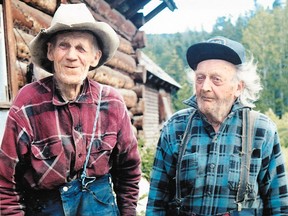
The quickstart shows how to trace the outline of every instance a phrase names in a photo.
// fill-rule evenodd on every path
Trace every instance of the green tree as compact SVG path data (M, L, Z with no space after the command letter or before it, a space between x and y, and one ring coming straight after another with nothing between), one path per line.
M270 108L272 108L274 112L278 113L279 117L285 112L285 103L287 92L286 84L288 79L287 74L287 21L287 9L277 8L271 11L260 8L258 12L251 18L247 27L243 32L243 42L253 54L258 63L259 72L260 72L264 89L261 98L257 104L257 108L262 111L266 111Z

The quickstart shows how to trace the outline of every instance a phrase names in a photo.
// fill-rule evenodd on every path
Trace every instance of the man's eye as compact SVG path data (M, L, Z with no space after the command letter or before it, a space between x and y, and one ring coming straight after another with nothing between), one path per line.
M79 51L81 52L85 52L87 51L83 48L80 48Z
M213 79L214 83L221 83L222 81L222 79L218 77L214 77Z
M195 79L199 82L203 81L205 78L202 76L198 77Z
M79 52L86 52L85 48L81 46L78 46L76 47Z
M68 46L68 44L66 43L60 43L59 46L61 48L67 48Z

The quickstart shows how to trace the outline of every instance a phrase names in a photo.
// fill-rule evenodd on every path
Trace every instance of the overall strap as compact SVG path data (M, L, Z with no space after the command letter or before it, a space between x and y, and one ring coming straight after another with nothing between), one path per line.
M175 198L179 203L180 205L181 201L181 194L180 181L180 177L181 163L182 157L186 149L187 144L191 136L191 132L192 124L193 117L196 111L196 109L194 109L191 113L184 133L183 138L179 146L177 163L176 168L176 189Z
M83 169L83 171L81 175L82 186L84 189L87 188L87 185L93 182L96 178L97 177L88 177L86 171L86 170L88 163L92 146L93 143L96 130L96 127L98 120L100 112L100 108L102 96L102 92L103 86L100 84L99 96L98 97L97 108L93 125L92 135L91 140L89 145L88 150L84 164Z
M254 124L255 120L259 114L258 112L248 109L243 109L243 113L242 134L242 149L240 177L239 188L238 187L236 202L238 207L238 211L241 211L242 207L242 202L244 201L246 192L247 190L249 177L251 158L252 150L252 146L254 131Z

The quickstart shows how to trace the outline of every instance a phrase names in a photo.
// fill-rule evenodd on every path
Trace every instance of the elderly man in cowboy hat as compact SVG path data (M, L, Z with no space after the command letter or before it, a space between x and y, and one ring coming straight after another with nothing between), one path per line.
M112 28L108 24L101 22L96 22L85 4L61 4L52 20L51 27L40 32L30 44L31 54L33 63L54 75L26 85L20 90L10 109L0 151L0 215L67 215L71 216L76 215L136 215L136 207L139 189L138 184L141 176L140 165L140 159L137 147L137 141L132 130L129 116L123 99L115 89L100 84L87 78L88 72L104 64L113 56L119 44L119 38Z

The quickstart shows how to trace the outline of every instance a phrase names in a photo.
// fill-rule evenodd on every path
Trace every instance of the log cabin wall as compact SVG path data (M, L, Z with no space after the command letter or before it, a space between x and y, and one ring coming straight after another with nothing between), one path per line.
M143 94L146 101L145 106L145 111L143 117L143 131L146 143L148 143L148 145L155 143L156 145L159 134L159 96L158 98L159 92L154 88L149 86L145 86Z
M90 72L89 77L103 84L109 85L117 88L123 97L131 116L131 120L135 128L135 132L140 140L141 137L149 145L154 144L159 135L159 124L168 117L167 112L167 105L171 111L171 101L167 100L163 103L161 94L160 93L161 85L151 85L147 79L147 65L139 64L141 56L137 55L138 50L146 46L146 42L145 33L138 30L134 24L117 11L111 8L109 4L103 0L70 0L7 0L9 4L12 16L13 30L12 32L15 40L15 46L9 44L11 49L11 45L15 50L15 67L16 75L11 69L11 73L17 78L12 79L12 83L16 84L18 90L26 84L34 79L40 79L51 74L31 64L28 44L39 31L43 28L48 28L52 19L52 17L57 7L62 3L64 4L84 2L89 8L96 20L105 22L111 25L119 36L120 41L120 45L114 57L104 65L97 69ZM165 82L166 86L164 95L169 96L171 92L167 86L171 85L171 89L180 88L174 83ZM158 103L160 98L162 102ZM10 62L13 58L11 55Z

